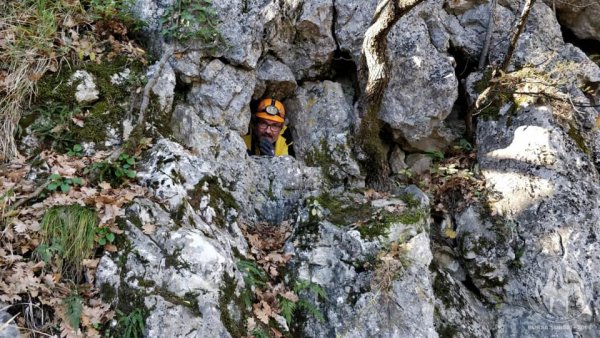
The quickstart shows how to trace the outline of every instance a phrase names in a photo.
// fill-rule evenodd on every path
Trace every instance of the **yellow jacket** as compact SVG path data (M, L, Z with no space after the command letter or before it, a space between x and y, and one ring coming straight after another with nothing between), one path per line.
M275 143L274 150L275 156L279 156L288 155L288 146L287 141L282 135L287 127L284 127L281 131L279 136ZM248 134L243 136L244 141L246 145L248 152L252 155L260 155L260 151L257 145L252 153L252 138L253 134L252 131ZM250 128L251 130L254 128Z

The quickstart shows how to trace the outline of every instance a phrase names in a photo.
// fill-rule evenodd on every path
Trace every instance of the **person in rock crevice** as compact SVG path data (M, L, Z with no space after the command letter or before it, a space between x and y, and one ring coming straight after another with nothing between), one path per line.
M272 98L267 98L260 101L256 111L253 115L250 133L243 137L249 155L282 156L290 154L289 145L286 139L283 135L287 128L285 125L285 117L286 113L284 105L279 101Z

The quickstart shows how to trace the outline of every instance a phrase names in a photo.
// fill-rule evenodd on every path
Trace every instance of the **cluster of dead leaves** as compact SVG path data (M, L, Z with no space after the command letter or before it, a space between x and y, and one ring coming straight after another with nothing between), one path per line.
M72 186L68 192L52 192L45 189L45 176L54 173L66 177L82 177L84 168L104 159L109 153L99 152L92 157L72 157L45 151L38 156L43 163L34 169L22 157L0 167L0 252L0 301L12 304L9 311L18 312L23 301L29 303L37 312L37 316L26 315L22 310L15 320L20 327L43 332L50 332L51 328L60 327L62 331L61 336L74 337L79 336L100 337L94 326L112 318L114 314L109 305L103 303L94 287L94 278L99 259L95 258L85 260L83 264L85 275L83 284L75 285L73 281L63 280L60 267L53 260L47 264L35 258L34 250L40 245L40 222L45 212L51 207L76 204L93 208L98 213L99 227L107 227L112 233L119 234L123 232L115 224L118 217L124 214L124 205L146 194L146 189L130 182L116 188L105 182L94 185L84 179L82 186ZM71 328L66 319L63 301L75 289L84 301L80 328ZM107 242L103 250L116 251L117 247ZM53 309L48 314L48 308Z
M296 303L300 299L289 287L285 285L280 275L280 271L286 264L290 260L291 256L283 253L283 247L286 240L291 234L291 227L289 222L285 221L278 225L273 226L264 223L260 223L249 226L241 226L243 232L250 246L251 259L261 268L266 272L269 280L266 282L264 287L258 288L254 288L254 302L252 307L254 316L264 325L268 325L271 317L282 325L281 309L279 303L279 296ZM247 329L250 333L259 325L254 318L249 318L247 324ZM270 330L275 337L281 337L282 333L278 330L271 327Z

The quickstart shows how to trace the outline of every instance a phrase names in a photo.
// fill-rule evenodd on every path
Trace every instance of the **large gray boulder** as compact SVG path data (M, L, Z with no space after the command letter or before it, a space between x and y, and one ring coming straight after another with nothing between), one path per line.
M340 83L328 81L321 82L307 82L297 90L294 97L285 102L288 108L294 142L294 149L299 159L303 159L307 164L322 167L326 177L331 179L335 183L344 182L344 180L360 180L360 170L357 163L353 158L350 140L354 118L353 113L353 108L349 103Z
M433 131L441 126L444 119L449 115L458 96L458 81L454 72L453 59L446 51L439 51L429 37L429 32L422 13L432 12L441 9L441 4L434 4L424 3L401 19L388 35L391 66L390 80L383 99L380 114L381 119L393 128L401 131L407 143L416 149L427 150L427 147L419 144L432 135Z
M125 232L128 243L127 249L115 255L106 254L102 258L98 267L96 284L104 293L108 301L118 308L122 306L133 306L142 309L148 315L144 328L144 335L149 337L162 336L182 337L192 335L193 337L216 336L229 336L226 326L222 323L219 302L224 276L234 276L234 261L232 245L240 252L245 252L245 240L238 234L229 232L227 228L209 227L200 215L190 208L186 209L179 223L157 203L143 199L128 208Z
M341 51L349 53L356 64L359 64L360 61L363 37L370 24L372 18L378 1L365 1L360 3L352 1L335 1L336 15L335 27L336 40Z
M358 207L354 201L361 196L349 195L332 197L354 206L345 212L343 207L337 210L326 199L319 202L318 198L309 203L299 214L300 225L296 234L288 243L287 250L295 255L291 262L297 279L308 281L317 285L325 292L327 299L306 293L301 293L300 297L306 297L315 304L326 320L320 321L312 317L303 325L301 334L310 337L338 336L353 337L438 337L434 327L434 300L432 284L429 274L429 265L432 259L428 234L429 221L427 216L403 218L428 206L423 204L413 204L410 208L398 199L376 200ZM397 220L385 225L360 223L358 227L389 227L385 234L369 236L366 229L352 229L351 224L339 223L353 217L348 214L354 212L356 208L369 208L372 213L391 207L401 210ZM405 192L412 199L418 201L423 193L416 188ZM408 191L415 191L418 195L411 195ZM372 216L368 211L361 216Z
M263 17L261 19L265 27L265 52L272 52L290 68L298 80L314 78L325 74L329 69L336 47L336 43L332 33L332 29L334 8L332 0L299 1L295 0L284 2L273 2L265 7L262 13Z
M545 3L556 9L556 13L558 18L561 23L568 28L580 39L589 39L600 40L600 1L596 0L577 0L566 2L559 2L546 0Z
M256 82L256 76L254 72L233 67L225 64L219 60L215 59L207 65L200 74L201 82L193 85L188 95L188 102L196 108L202 120L211 125L216 126L226 126L241 133L245 133L247 129L250 119L250 114L249 103L253 93Z
M265 1L261 0L239 0L212 2L211 8L217 13L218 21L215 28L221 36L222 42L215 36L213 42L198 41L193 39L184 42L174 41L165 41L161 32L166 27L162 27L160 22L167 9L176 2L170 0L136 0L133 7L135 15L146 24L144 28L145 33L150 37L149 43L154 52L160 55L169 47L173 47L177 51L184 51L188 53L196 53L201 58L206 57L223 58L234 65L250 69L255 69L259 58L262 52L262 46L261 41L264 22L263 18L262 7Z
M297 88L297 84L293 74L289 67L272 57L268 56L263 60L261 61L257 70L257 83L253 97L255 99L259 99L265 96L271 97L278 100L282 100L294 93L295 89Z

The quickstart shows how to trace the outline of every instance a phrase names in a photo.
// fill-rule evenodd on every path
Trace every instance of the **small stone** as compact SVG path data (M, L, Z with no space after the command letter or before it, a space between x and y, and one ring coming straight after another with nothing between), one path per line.
M92 75L86 71L78 70L71 77L68 84L70 85L77 82L75 97L78 103L91 103L97 101L99 98L99 92L97 88Z

